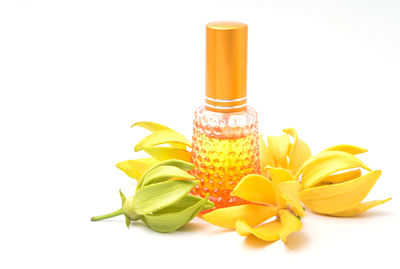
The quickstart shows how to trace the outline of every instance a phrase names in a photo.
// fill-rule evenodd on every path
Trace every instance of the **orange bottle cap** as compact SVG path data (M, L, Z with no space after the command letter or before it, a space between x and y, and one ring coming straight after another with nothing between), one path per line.
M234 112L246 110L247 94L247 45L248 27L246 24L237 22L214 22L206 25L206 109L219 112Z

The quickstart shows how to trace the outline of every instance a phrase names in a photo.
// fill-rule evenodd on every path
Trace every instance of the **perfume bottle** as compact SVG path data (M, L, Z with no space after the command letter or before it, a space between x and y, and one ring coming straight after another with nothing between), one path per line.
M214 203L216 208L236 205L246 203L239 198L231 196L231 191L243 177L249 174L259 173L260 168L259 157L257 114L255 110L247 105L247 36L248 28L246 24L235 22L216 22L207 24L206 29L206 91L205 104L195 111L192 144L192 161L195 166L191 173L201 182L191 190L193 194L204 197L209 194L209 199Z

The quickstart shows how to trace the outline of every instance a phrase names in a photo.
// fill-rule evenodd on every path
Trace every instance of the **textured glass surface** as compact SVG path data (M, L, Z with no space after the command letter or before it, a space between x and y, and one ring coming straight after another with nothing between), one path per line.
M259 159L258 131L256 111L248 106L246 111L230 113L220 113L206 110L204 106L195 111L195 115L193 132L192 161L196 165L192 173L201 182L193 189L192 193L204 197L208 192L210 195L210 200L214 202L217 207L223 207L235 205L244 203L237 197L232 197L230 193L243 176L254 173L258 173L260 168Z

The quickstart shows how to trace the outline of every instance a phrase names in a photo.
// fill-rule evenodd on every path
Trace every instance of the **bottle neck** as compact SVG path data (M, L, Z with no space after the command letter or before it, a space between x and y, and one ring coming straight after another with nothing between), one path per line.
M205 106L207 110L224 113L224 112L228 113L235 112L245 111L247 106L247 96L241 98L233 99L219 99L213 98L206 96L205 99Z

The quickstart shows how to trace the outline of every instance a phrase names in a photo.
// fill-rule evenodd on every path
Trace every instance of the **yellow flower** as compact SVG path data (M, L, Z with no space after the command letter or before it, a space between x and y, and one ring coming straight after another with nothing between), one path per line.
M381 174L380 170L373 171L354 155L367 152L365 148L344 144L330 147L311 157L311 152L307 144L303 141L299 139L295 128L283 129L284 134L277 136L271 136L267 137L268 146L260 135L260 150L261 174L270 177L268 167L278 167L285 169L293 175L295 179L301 182L301 188L300 197L305 206L316 213L340 217L349 217L357 215L364 212L373 207L384 203L392 199L378 200L362 203L361 202L367 195L377 181ZM362 170L370 172L362 176ZM291 137L294 143L289 142Z
M392 199L378 200L362 203L361 202L368 194L377 181L381 174L380 170L373 171L354 155L368 151L362 148L350 145L338 145L329 148L315 155L305 162L303 166L297 171L296 178L301 179L302 189L300 193L301 200L307 208L317 213L322 214L340 217L349 217L357 215L375 206L385 203ZM369 172L362 176L362 170Z
M229 229L236 229L238 234L244 236L253 235L260 239L267 241L275 241L279 239L286 243L288 237L291 233L299 230L303 227L299 218L305 215L299 196L300 185L287 170L280 168L268 168L271 180L264 176L260 175L249 175L244 177L238 184L232 192L232 194L252 203L236 206L217 209L209 213L203 215L204 220L217 226ZM275 216L276 220L269 220Z
M152 157L119 162L116 166L124 172L130 177L137 180L142 176L144 172L154 165L162 161L173 159L184 160L182 161L191 162L191 154L187 149L187 147L191 147L191 142L181 134L175 131L170 128L160 124L152 122L138 122L132 125L132 127L138 126L153 132L137 143L135 147L135 151L143 150Z
M304 162L311 157L311 152L307 144L302 140L298 138L297 132L294 128L283 129L284 134L277 136L268 136L267 138L268 146L264 141L261 135L260 136L259 145L260 143L260 152L261 174L262 174L268 177L268 167L277 167L281 168L286 169L291 172L292 175L295 175ZM294 142L291 142L291 137Z

